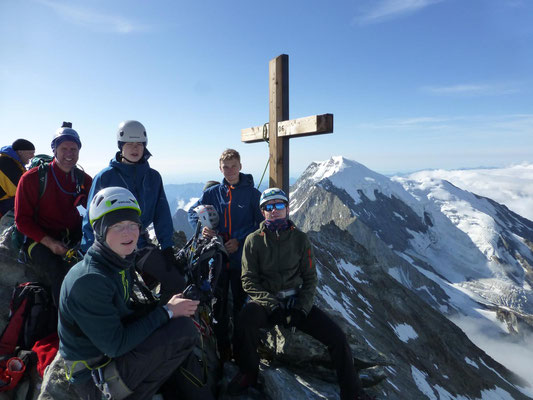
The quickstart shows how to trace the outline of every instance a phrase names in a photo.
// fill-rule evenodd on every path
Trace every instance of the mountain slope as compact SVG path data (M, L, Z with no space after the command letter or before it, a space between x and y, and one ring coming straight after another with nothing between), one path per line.
M531 279L533 223L493 201L462 190L445 181L418 182L403 178L391 179L371 171L357 162L335 157L327 161L311 164L292 188L291 197L291 217L297 225L307 231L318 231L331 222L341 229L346 231L380 263L387 274L436 309L450 317L463 315L490 326L485 335L512 334L523 339L533 327L533 303Z

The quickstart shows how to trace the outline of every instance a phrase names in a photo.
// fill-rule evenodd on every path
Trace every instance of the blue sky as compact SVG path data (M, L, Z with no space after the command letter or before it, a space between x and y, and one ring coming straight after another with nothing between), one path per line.
M376 171L386 174L432 168L496 167L533 161L533 2L529 0L463 0L253 1L115 1L4 0L0 1L0 130L3 146L22 136L35 142L38 152L48 152L52 135L63 120L72 121L83 141L79 163L92 175L105 167L116 150L116 128L121 120L139 119L147 128L152 166L161 172L166 183L181 183L219 178L218 156L227 146L240 150L245 172L253 173L257 183L267 160L267 144L241 144L240 129L264 124L268 118L268 61L280 54L290 55L290 118L297 118L315 114L334 113L335 133L291 140L290 176L298 176L310 162L341 155L359 162Z

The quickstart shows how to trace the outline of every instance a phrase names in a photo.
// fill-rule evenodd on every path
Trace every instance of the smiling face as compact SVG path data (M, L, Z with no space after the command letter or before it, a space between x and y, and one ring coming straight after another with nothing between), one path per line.
M239 181L239 174L242 166L239 160L235 158L230 159L221 161L220 164L220 169L224 176L227 182L231 185L236 185Z
M54 154L58 167L65 172L69 172L76 166L79 156L79 150L78 146L75 142L69 141L64 141L56 148Z
M121 222L114 224L107 229L106 238L107 245L118 255L123 258L132 253L136 248L141 226L137 223L132 221L121 221Z
M139 161L142 157L144 153L144 144L139 142L125 142L122 148L122 154L123 158L122 162L127 163L135 163Z

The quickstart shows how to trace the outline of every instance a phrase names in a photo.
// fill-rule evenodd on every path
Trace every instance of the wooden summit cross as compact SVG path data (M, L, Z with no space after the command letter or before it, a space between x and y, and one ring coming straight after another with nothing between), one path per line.
M263 126L244 129L241 130L241 142L252 143L269 139L269 148L270 174L269 187L280 187L289 195L289 138L307 136L320 134L333 133L333 114L316 115L297 119L289 120L289 88L288 55L283 54L269 61L269 123Z

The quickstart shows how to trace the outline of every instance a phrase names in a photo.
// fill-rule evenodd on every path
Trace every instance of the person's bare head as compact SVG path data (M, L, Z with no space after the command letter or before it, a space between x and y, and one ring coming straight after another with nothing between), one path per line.
M232 149L226 149L220 157L219 162L219 167L225 178L227 182L231 185L236 185L239 181L239 174L242 167L240 160L240 154L236 150Z

